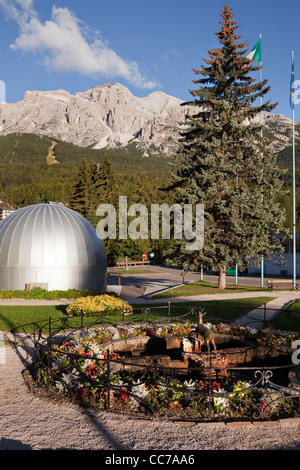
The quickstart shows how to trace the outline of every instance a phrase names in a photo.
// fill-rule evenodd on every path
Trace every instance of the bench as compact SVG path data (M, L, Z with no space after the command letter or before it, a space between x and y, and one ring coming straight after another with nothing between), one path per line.
M297 284L294 286L292 281L289 279L283 280L275 279L271 280L267 280L267 286L269 289L273 289L275 284L279 286L283 284L289 284L292 289L296 289L297 291Z
M134 266L141 265L146 265L150 264L150 261L148 260L144 260L142 261L128 261L127 263L125 262L117 262L116 265L118 267Z

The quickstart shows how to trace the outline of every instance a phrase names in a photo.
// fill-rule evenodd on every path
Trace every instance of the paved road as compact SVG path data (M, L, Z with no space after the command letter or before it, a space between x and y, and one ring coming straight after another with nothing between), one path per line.
M123 288L129 288L133 287L140 288L142 295L149 295L163 291L183 284L197 281L201 279L201 272L190 272L183 278L181 269L159 266L143 267L144 273L142 274L126 274L125 269L123 274L121 274L121 284ZM260 277L248 276L238 276L238 284L242 286L248 286L261 287L261 282ZM118 286L119 282L119 274L109 274L108 279L108 284L111 285ZM217 283L218 277L212 274L203 274L203 280L208 282ZM227 276L227 284L235 284L235 276ZM265 287L267 282L265 279Z

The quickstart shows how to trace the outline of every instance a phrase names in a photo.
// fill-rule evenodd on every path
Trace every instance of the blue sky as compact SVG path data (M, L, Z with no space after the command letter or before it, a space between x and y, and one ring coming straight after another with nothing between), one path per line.
M0 34L1 68L0 79L6 83L6 102L15 102L23 99L26 90L47 90L64 89L73 94L107 82L118 82L128 87L135 96L145 96L154 91L159 90L184 100L190 99L189 89L196 88L192 82L195 77L192 68L200 69L207 54L207 50L219 46L214 33L220 29L220 14L225 4L225 0L153 0L146 2L135 0L104 0L58 0L54 3L50 0L0 0ZM290 117L289 96L291 65L291 51L295 50L295 76L297 80L298 62L300 75L300 4L298 0L250 0L232 0L228 2L240 27L239 33L248 44L249 52L262 34L263 78L267 78L271 89L267 99L280 103L274 112ZM300 118L295 107L295 118Z

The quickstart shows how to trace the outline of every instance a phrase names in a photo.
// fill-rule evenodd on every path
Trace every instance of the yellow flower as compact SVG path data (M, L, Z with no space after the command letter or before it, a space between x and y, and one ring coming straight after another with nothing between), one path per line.
M77 299L71 304L68 306L66 310L68 314L73 315L84 313L95 313L104 312L109 313L118 310L124 311L127 313L132 313L132 307L127 302L112 294L101 294L103 295L82 297Z

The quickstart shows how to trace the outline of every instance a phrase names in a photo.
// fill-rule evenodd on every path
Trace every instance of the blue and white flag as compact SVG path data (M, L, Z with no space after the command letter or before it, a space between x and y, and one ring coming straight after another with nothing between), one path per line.
M292 69L291 74L290 91L290 106L293 110L294 108L294 83L295 79L294 72L294 53L292 53Z

